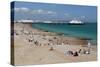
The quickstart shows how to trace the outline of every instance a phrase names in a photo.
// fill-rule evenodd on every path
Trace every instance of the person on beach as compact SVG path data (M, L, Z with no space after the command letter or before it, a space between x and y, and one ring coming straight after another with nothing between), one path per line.
M69 54L67 52L69 51L65 50L64 53L65 57L66 56Z
M82 49L79 49L78 53L81 53Z
M86 51L85 55L86 54L90 54L90 51Z
M38 45L38 41L35 41L34 43L37 47Z
M89 41L88 43L88 50L87 51L89 55L90 53L91 47L91 43Z
M54 50L52 46L50 49L50 51Z
M66 53L69 55L73 55L73 51L70 51L70 50Z
M73 53L73 56L76 56L74 57L78 56L78 52L77 51Z

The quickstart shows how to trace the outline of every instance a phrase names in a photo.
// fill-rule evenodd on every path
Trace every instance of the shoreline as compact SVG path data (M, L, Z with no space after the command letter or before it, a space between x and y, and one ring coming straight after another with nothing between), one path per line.
M37 28L33 26L32 25L31 23L32 28L35 29L40 30L38 31L49 32L54 33L59 36L65 36L66 37L79 39L81 40L92 41L91 44L92 42L92 44L98 46L96 45L97 43L97 38L96 40L91 38L78 36L73 36L69 34L66 34L58 32L51 31L45 30L38 28ZM94 41L95 42L93 42L93 41Z

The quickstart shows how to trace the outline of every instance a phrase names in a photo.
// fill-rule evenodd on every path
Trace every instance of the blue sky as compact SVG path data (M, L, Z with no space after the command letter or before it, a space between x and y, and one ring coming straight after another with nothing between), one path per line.
M44 3L46 4L42 3L37 3L31 2L33 3L29 2L13 2L15 3L14 8L14 10L12 7L12 11L13 10L15 14L14 16L15 20L25 19L40 20L62 20L69 21L73 19L77 19L81 20L85 22L96 22L97 20L97 7L95 6L85 6L75 5L61 4L52 4Z

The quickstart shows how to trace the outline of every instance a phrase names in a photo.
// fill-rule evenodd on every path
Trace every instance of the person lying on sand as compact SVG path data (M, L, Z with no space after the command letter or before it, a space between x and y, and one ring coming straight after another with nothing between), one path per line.
M73 57L74 55L75 57L80 55L78 53L77 51L73 53Z
M70 50L66 53L69 55L73 55L73 51L70 51Z

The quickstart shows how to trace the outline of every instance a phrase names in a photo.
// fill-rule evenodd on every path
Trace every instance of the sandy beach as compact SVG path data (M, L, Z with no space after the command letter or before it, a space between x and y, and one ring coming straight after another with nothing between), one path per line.
M90 51L90 52L91 53L87 54L82 53L82 49L83 50L87 50L90 48L86 46L88 45L86 44L88 44L86 40L83 40L79 38L63 36L64 35L59 35L56 33L45 31L33 28L32 29L32 25L27 23L28 24L24 23L14 23L14 27L13 31L14 30L13 34L14 38L14 44L11 45L11 48L14 48L14 65L21 65L38 64L46 64L61 63L78 62L92 61L96 61L97 59L97 47L95 46L91 46ZM74 56L70 54L67 54L68 51L73 51L73 53L78 52L81 48L81 52L77 54L79 55L78 56Z

